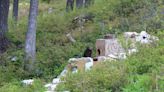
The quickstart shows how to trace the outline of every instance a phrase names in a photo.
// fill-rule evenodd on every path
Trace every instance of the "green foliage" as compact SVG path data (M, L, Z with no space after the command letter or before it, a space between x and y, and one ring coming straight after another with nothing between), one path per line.
M76 9L69 13L65 13L65 0L52 0L52 3L48 4L40 2L37 29L37 41L36 45L37 49L36 70L31 73L26 72L23 68L24 56L25 35L27 30L27 24L29 4L26 6L24 2L29 3L29 0L20 0L24 4L20 8L20 16L17 26L15 26L10 16L9 21L9 31L7 36L11 42L11 46L6 53L0 56L0 92L30 92L37 91L42 92L43 90L41 84L41 82L37 82L37 84L31 87L24 87L20 84L18 82L23 79L28 78L40 78L48 81L57 76L63 69L67 63L67 60L75 55L82 56L84 50L86 46L90 46L94 48L94 57L95 55L95 42L97 38L102 38L104 34L110 33L114 33L118 35L124 31L135 31L139 32L143 30L150 32L154 35L155 34L161 39L158 43L153 44L150 46L140 46L139 53L137 53L128 58L125 62L121 62L121 64L115 62L113 63L107 63L99 65L92 70L85 73L84 72L72 75L70 73L67 78L66 77L67 82L60 85L59 90L63 90L82 91L97 91L101 92L108 91L106 92L115 91L123 91L128 92L130 91L135 92L132 88L136 89L138 91L151 91L157 88L149 87L153 85L152 80L154 75L161 76L155 84L159 84L158 85L158 90L162 92L164 83L163 77L163 69L162 67L164 63L164 32L163 27L164 23L162 11L164 7L163 6L163 0L144 0L140 1L136 0L95 0L95 4L90 7L82 9ZM73 19L78 16L84 15L86 14L92 14L95 16L92 22L85 23L83 31L79 31L79 26L72 23ZM71 43L66 37L66 33L71 33L75 39L77 43ZM11 59L17 56L17 60L13 63ZM53 9L53 13L48 13L49 8ZM138 82L134 82L135 79ZM140 86L143 89L139 89ZM42 0L45 1L50 1L48 0ZM148 83L144 82L148 81ZM129 83L128 85L127 80Z
M164 77L162 77L164 76L160 77L158 81L159 81L157 85L159 86L159 91L162 92L164 90L163 85L164 87ZM158 91L158 90L157 89L157 91Z
M45 90L44 86L43 88L43 83L39 80L36 79L34 83L32 85L28 86L24 85L19 82L15 81L13 82L7 83L3 86L0 87L0 92L44 92Z
M59 86L58 90L60 91L65 90L70 90L72 92L80 92L84 91L91 92L101 92L116 91L120 91L122 86L123 87L126 83L127 78L126 69L126 68L124 64L120 62L106 62L102 63L93 68L93 70L85 72L80 72L76 74L68 74L66 78L64 78L64 80L65 82L60 85Z
M143 75L138 75L136 76L131 76L133 77L129 79L130 81L130 83L126 86L125 87L124 89L123 87L123 92L150 92L151 90L152 84L151 86L152 81L150 77L151 76Z
M149 47L144 47L139 50L139 51L141 51L133 56L129 57L129 60L128 58L127 62L130 67L130 71L132 71L134 73L142 74L146 73L150 73L154 70L158 70L158 69L164 62L162 58L160 57L164 55L161 54L161 50L163 50L164 49L163 47L161 48L156 48L148 46ZM138 58L139 57L141 58Z

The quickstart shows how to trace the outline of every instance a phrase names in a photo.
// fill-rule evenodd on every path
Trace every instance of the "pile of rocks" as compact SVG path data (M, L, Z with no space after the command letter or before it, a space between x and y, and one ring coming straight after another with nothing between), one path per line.
M135 32L126 32L125 31L124 36L126 40L126 45L129 40L133 43L131 43L131 48L128 49L128 55L130 55L134 53L138 52L138 50L136 46L137 43L144 44L150 44L154 42L159 40L158 37L153 36L149 34L145 31L143 31L139 33Z
M158 37L153 36L149 34L145 31L143 31L139 33L135 32L125 32L124 35L126 39L130 39L136 42L140 42L142 44L149 44L155 41L158 41L159 40Z

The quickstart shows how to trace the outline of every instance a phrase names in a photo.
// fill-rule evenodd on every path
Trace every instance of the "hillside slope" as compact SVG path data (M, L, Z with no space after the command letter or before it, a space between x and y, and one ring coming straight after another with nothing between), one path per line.
M160 41L158 47L147 48L141 52L129 58L126 65L133 67L125 67L132 71L125 72L125 75L128 76L131 72L137 74L129 77L135 77L140 78L140 71L143 72L142 70L137 70L139 66L139 68L148 67L148 71L149 71L149 67L153 67L152 71L149 72L144 72L143 77L141 74L141 78L147 79L147 77L152 78L153 76L162 74L162 66L153 66L156 65L163 65L163 54L164 38L164 20L163 11L164 7L163 4L163 0L152 1L144 0L138 2L138 0L95 0L95 4L89 8L79 9L75 9L74 11L67 13L65 11L65 0L56 0L50 4L40 2L39 14L38 16L37 39L37 52L36 69L33 73L29 73L23 70L24 52L25 34L27 30L27 16L28 6L20 6L25 13L21 13L17 28L15 28L12 19L9 20L10 24L10 29L8 35L12 44L8 51L0 56L0 92L16 92L14 91L20 92L25 89L19 84L20 80L28 78L36 78L37 81L33 88L24 88L29 90L26 92L33 92L33 90L44 90L40 84L44 84L45 81L49 81L53 78L57 76L63 69L67 63L68 59L75 56L82 56L84 51L87 46L93 47L95 52L95 43L96 39L103 37L103 35L109 33L113 33L119 36L122 32L129 31L135 31L139 32L144 30L150 33L159 37ZM88 21L82 25L84 26L82 30L80 25L72 22L76 16L93 15L93 21ZM100 87L107 86L108 91L115 88L122 81L112 81L109 83L115 83L110 86L106 84L100 83L107 80L100 76L98 80L96 85ZM72 34L76 41L75 44L69 41L66 36L68 33ZM128 86L125 82L125 92L131 92L132 84L131 82ZM96 76L98 76L96 68L93 72ZM74 76L78 78L83 74L78 74ZM144 84L134 86L136 89ZM49 14L49 8L52 8L52 12ZM90 85L95 81L90 81L89 86L94 87ZM141 66L144 60L146 61L144 65L145 66ZM16 62L11 60L16 57ZM158 85L163 86L163 81ZM90 74L91 73L86 74L87 79ZM160 68L157 71L154 67ZM68 79L72 80L73 75ZM142 55L146 55L144 54L148 55L143 57L142 59ZM102 92L106 89L102 88ZM93 73L93 76L89 77L90 78L94 77ZM25 1L21 2L25 4ZM155 59L150 57L156 57ZM117 72L119 74L119 68ZM135 63L129 62L134 61ZM145 80L143 79L143 80L145 84ZM106 68L103 69L106 71ZM118 63L118 67L120 66ZM122 87L122 85L118 87ZM16 89L13 91L11 90Z

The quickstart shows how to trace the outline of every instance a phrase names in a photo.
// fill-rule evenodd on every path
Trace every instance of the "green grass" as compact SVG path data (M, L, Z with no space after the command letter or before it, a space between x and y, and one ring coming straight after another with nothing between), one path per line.
M7 52L0 56L0 92L8 92L12 89L21 90L26 89L18 84L22 79L31 78L38 78L47 82L52 80L52 78L56 77L63 69L67 63L67 60L75 55L83 55L83 52L88 45L94 48L94 57L95 55L95 42L97 38L102 38L104 34L109 33L114 33L119 37L122 32L127 31L135 31L139 32L146 29L147 27L147 31L154 35L156 35L161 38L157 46L151 46L145 49L144 46L141 46L141 52L133 56L128 58L127 63L123 64L117 64L116 68L122 65L128 69L124 72L127 77L129 74L130 78L129 79L133 80L133 76L130 75L132 73L136 74L138 81L141 81L136 88L144 84L145 77L151 80L152 76L148 75L150 73L155 72L156 76L162 74L162 68L163 52L162 52L164 44L163 37L164 37L163 28L164 23L162 14L160 14L163 8L162 4L162 0L160 0L159 5L156 7L157 11L157 15L151 17L145 20L143 18L149 11L147 10L152 10L153 3L145 1L149 0L143 0L142 3L134 1L135 2L129 2L132 0L123 0L121 3L120 0L95 0L95 4L88 8L80 9L76 9L69 13L65 13L65 0L54 0L52 3L48 4L40 2L38 19L37 30L37 40L36 47L37 51L36 58L36 71L29 73L23 70L24 59L25 55L24 50L25 41L25 37L27 29L28 17L28 10L29 6L20 6L20 12L22 9L26 13L20 13L20 16L17 27L14 26L11 16L10 15L9 22L9 28L8 37L11 41L11 45ZM119 89L120 91L129 89L131 91L130 87L134 88L136 87L132 87L133 82L126 85L128 79L124 79L126 83L121 83L122 81L119 74L115 74L115 72L110 71L106 66L102 70L106 71L110 74L111 72L112 76L108 75L104 72L101 74L110 78L114 78L114 75L118 76L115 80L115 77L112 82L106 79L102 80L102 76L98 77L96 81L89 79L90 81L87 85L91 87L95 85L102 91L107 90L107 91ZM95 17L93 22L89 22L85 24L83 32L79 31L79 28L75 26L72 22L73 18L82 14L88 14L92 13ZM66 38L66 34L71 32L73 36L76 40L76 43L72 43ZM98 76L97 70L96 69L90 72L83 75L86 75L82 78L85 78L93 74L93 75ZM54 12L48 15L48 10L49 6L53 8ZM70 75L71 76L77 76L77 80L76 82L81 81L78 78L82 76L82 74ZM161 78L158 83L159 83L159 88L161 88L163 84L163 79ZM16 56L18 58L16 62L11 62L11 58ZM117 69L116 73L119 73L121 69ZM70 88L75 87L70 85L69 87L63 87L66 88ZM29 88L29 92L35 89ZM99 24L104 23L104 27ZM145 90L150 89L147 86ZM134 10L139 12L135 13L134 14ZM139 79L143 77L143 81ZM112 63L109 67L114 65ZM161 26L155 26L159 24ZM95 78L92 75L91 78ZM100 67L98 70L101 71ZM123 11L121 10L123 6ZM103 84L105 88L102 87ZM93 88L89 90L94 90ZM140 7L142 6L147 8ZM128 5L128 7L125 6ZM82 90L82 88L79 89Z

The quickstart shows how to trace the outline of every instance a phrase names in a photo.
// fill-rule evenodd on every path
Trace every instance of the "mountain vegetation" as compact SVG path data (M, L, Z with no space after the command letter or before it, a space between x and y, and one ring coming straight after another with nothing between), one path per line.
M74 74L69 73L66 78L62 78L65 82L58 85L57 92L68 90L71 92L164 92L164 0L90 0L85 0L89 2L83 5L75 3L75 1L82 1L80 0L56 0L0 0L0 6L7 6L5 7L0 7L0 92L45 92L44 84L50 82L53 78L57 77L68 63L69 58L76 57L81 57L86 47L93 47L93 56L96 56L96 52L95 45L96 39L101 38L106 34L110 33L116 35L116 37L121 38L123 32L133 31L137 32L146 31L149 33L158 37L159 41L150 45L144 45L138 44L139 51L126 59L126 60L118 62L111 62L107 61L95 66L92 70L85 72L81 72ZM35 79L34 85L26 86L21 84L21 80L29 79L31 78ZM74 38L76 42L72 42L67 38L67 34L70 34ZM32 46L32 49L28 49L28 45ZM80 18L81 22L77 21L76 18ZM2 9L10 10L4 12ZM70 3L69 1L74 1L74 3ZM20 2L18 3L12 4L15 2ZM13 9L14 4L15 8Z

